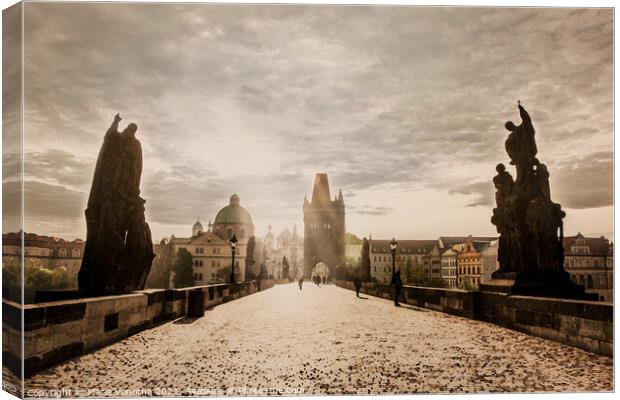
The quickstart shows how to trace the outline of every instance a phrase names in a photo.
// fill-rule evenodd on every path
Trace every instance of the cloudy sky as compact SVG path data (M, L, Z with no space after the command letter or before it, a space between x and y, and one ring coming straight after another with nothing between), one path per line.
M502 126L508 119L520 123L515 101L520 98L535 122L540 160L549 166L553 199L566 209L565 234L612 235L613 88L612 10L298 6L99 4L25 4L25 117L26 231L71 238L86 236L83 215L95 161L105 131L117 111L123 116L122 126L135 121L144 152L142 191L154 240L173 234L186 237L198 215L204 223L213 217L235 191L252 216L259 236L270 222L278 230L296 223L301 229L303 195L310 197L315 172L328 172L333 196L342 188L346 205L348 232L380 238L434 238L440 235L494 234L490 220L494 189L491 182L497 162L509 163L503 145L508 132ZM5 203L15 191L5 184ZM19 160L5 155L6 165Z

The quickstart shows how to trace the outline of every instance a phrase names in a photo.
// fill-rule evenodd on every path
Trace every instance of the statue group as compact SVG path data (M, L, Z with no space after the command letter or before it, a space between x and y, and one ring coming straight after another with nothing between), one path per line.
M86 211L87 235L84 253L78 277L79 291L92 294L118 294L143 289L154 257L150 229L145 220L145 201L140 195L140 183L142 171L142 151L140 142L136 139L137 124L131 123L121 132L117 131L122 118L117 114L105 135L103 144L98 156Z
M496 203L491 220L500 235L498 247L498 257L499 269L493 273L491 282L480 287L484 289L503 287L503 291L518 294L569 297L584 297L583 287L573 283L564 269L563 220L565 214L560 205L551 200L548 168L538 160L534 129L530 115L518 101L518 108L522 122L518 127L512 122L508 122L504 125L509 132L505 145L511 164L516 168L516 180L512 177L503 164L498 164L496 168L497 174L493 180L496 191L495 197Z

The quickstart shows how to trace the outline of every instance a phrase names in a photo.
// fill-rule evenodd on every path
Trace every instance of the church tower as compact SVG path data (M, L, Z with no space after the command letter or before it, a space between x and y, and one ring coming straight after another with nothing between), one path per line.
M327 173L316 173L311 201L305 197L303 206L304 220L304 276L309 279L313 267L320 262L326 263L330 270L330 276L334 276L336 267L345 263L345 207L342 192L332 201L331 197Z

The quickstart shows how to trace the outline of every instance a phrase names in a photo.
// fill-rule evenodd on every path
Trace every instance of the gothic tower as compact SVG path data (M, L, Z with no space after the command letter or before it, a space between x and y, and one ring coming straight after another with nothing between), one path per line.
M330 276L334 276L336 267L345 263L345 206L341 190L335 199L331 200L329 184L327 174L323 173L316 173L311 201L310 203L305 196L303 205L304 221L304 277L309 278L313 267L320 262L326 263L330 270Z

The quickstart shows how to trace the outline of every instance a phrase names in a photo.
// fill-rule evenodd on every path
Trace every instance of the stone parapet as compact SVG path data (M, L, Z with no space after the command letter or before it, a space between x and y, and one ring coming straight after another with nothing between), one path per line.
M511 295L504 293L409 286L404 286L402 292L402 302L412 305L463 317L484 321L546 339L552 340L602 355L613 357L613 304L593 301ZM387 299L393 299L393 288L389 285L370 283L363 283L361 293ZM340 280L335 283L342 288L354 290L353 282Z
M161 323L188 315L188 292L202 289L204 297L204 307L208 308L252 294L273 287L275 282L271 280L262 280L231 284L208 285L176 289L153 289L137 291L130 294L76 299L24 305L3 299L3 357L6 366L21 377L21 366L22 308L24 315L23 326L24 348L24 372L26 376L61 361L84 354L95 349L115 342Z

